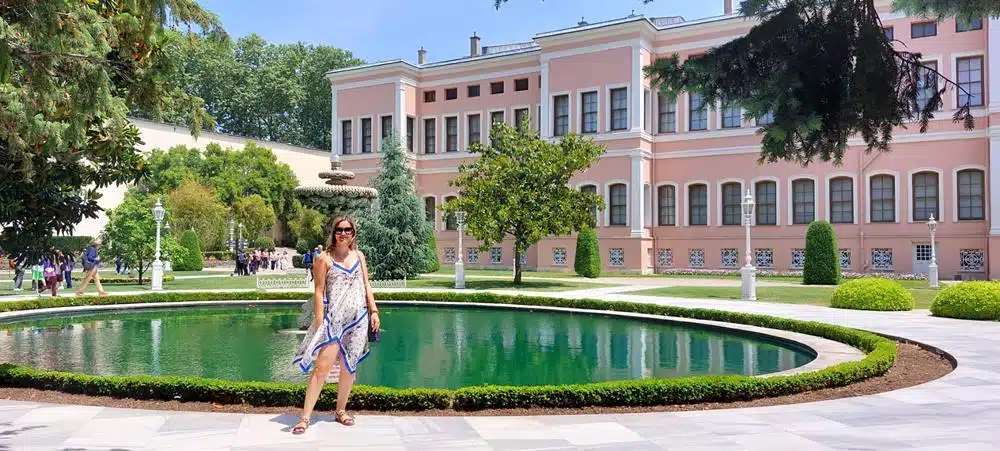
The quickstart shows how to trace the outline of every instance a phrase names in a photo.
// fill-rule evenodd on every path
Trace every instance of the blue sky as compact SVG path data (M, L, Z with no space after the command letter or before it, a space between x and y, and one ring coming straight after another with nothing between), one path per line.
M482 39L482 46L527 41L536 33L574 26L581 18L593 22L626 16L632 12L649 16L679 15L690 20L722 14L723 0L657 0L645 5L639 0L511 0L497 12L491 0L208 0L199 0L201 5L219 15L227 31L237 38L255 32L270 41L280 43L301 41L308 43L329 45L352 51L354 55L370 62L399 58L415 62L417 50L421 45L428 50L428 61L437 61L464 56L468 53L469 38L475 31Z

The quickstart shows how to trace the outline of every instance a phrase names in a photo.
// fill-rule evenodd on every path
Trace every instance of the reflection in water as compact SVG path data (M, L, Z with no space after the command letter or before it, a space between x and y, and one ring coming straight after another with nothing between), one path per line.
M706 374L766 374L800 366L811 360L813 355L765 341L702 329L590 315L488 309L400 308L382 308L384 330L381 342L372 346L372 354L359 370L359 383L397 387L453 387L484 384L507 385L559 384L652 377L667 378ZM194 376L240 380L304 381L305 377L289 364L301 336L279 332L296 328L297 308L193 308L82 315L0 324L0 361L27 364L42 368L100 374L153 374Z

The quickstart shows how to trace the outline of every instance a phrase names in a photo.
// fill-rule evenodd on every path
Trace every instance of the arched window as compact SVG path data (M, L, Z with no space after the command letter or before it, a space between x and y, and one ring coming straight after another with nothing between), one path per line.
M793 224L808 224L815 220L815 185L812 179L799 179L792 182L793 200Z
M457 230L457 219L454 213L446 214L445 221L445 226L446 230ZM444 199L445 205L450 201L457 200L457 198L453 196L449 196Z
M676 188L671 185L658 186L658 226L672 226L676 225Z
M777 183L773 181L760 181L755 184L755 217L757 225L777 225L777 200L776 196L777 188Z
M689 217L688 221L689 225L707 225L708 207L708 194L707 185L703 184L696 184L688 186L688 213Z
M926 171L913 174L912 179L912 197L913 209L911 216L914 221L927 221L932 216L940 220L941 218L938 210L939 192L938 174L935 172Z
M722 185L723 225L741 225L742 221L742 198L741 194L742 188L740 183L736 182L730 182Z
M830 191L829 195L830 213L830 219L832 223L854 223L853 200L853 180L848 177L837 177L830 180Z
M424 201L425 215L425 220L429 222L435 222L436 216L436 201L435 197L425 197Z
M610 207L610 225L615 226L625 226L627 215L627 189L626 184L618 183L610 185L609 189Z
M985 179L983 170L974 169L958 170L957 177L957 186L958 220L981 220L985 218L984 211L984 181Z
M870 210L871 222L895 222L895 180L894 176L886 174L882 174L871 177L870 182Z

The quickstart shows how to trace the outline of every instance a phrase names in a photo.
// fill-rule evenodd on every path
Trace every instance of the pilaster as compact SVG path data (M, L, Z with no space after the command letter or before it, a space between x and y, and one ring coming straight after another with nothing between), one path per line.
M630 180L631 198L631 216L630 221L632 237L644 237L644 231L645 203L643 197L643 188L645 181L643 166L643 156L634 154L631 158L631 182Z
M394 122L393 129L394 136L400 141L403 148L406 149L406 85L401 81L396 81L395 85L396 89L395 107L393 121Z
M631 86L629 94L631 99L631 131L636 132L642 132L644 121L644 90L642 82L643 78L642 69L641 46L638 42L632 45L632 77Z
M331 86L331 153L339 153L339 149L338 142L339 144L338 108L337 110L338 104L337 99L338 91L336 87Z
M553 136L552 129L552 115L550 111L549 78L549 61L542 61L541 66L541 85L540 89L541 103L540 121L541 125L541 137L551 138Z

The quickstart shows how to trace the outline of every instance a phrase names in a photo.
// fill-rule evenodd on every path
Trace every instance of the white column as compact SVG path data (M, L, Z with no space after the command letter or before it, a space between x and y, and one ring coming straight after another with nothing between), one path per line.
M339 125L337 103L337 89L331 86L331 152L335 153L339 153Z
M632 45L632 77L631 88L629 94L631 96L632 104L630 117L631 119L631 131L638 132L642 130L644 122L644 95L641 52L641 46L637 43Z
M396 81L396 93L394 119L394 134L400 141L403 148L406 149L406 85L401 81Z
M989 92L989 113L995 113L1000 112L1000 19L996 18L990 18L988 24L988 54L986 59L988 66L989 82L988 86Z
M989 213L990 235L995 236L1000 236L1000 126L992 126L988 128L989 142L989 164L988 168L989 192L988 196L989 200ZM998 169L998 173L994 173L994 169Z
M645 202L643 200L643 188L645 177L643 177L643 159L641 155L633 155L631 158L631 197L629 204L631 208L631 214L630 221L632 237L642 237L644 233Z
M541 125L541 133L542 137L552 137L552 116L550 112L549 77L549 62L544 60L541 64L541 85L540 89L541 103Z

